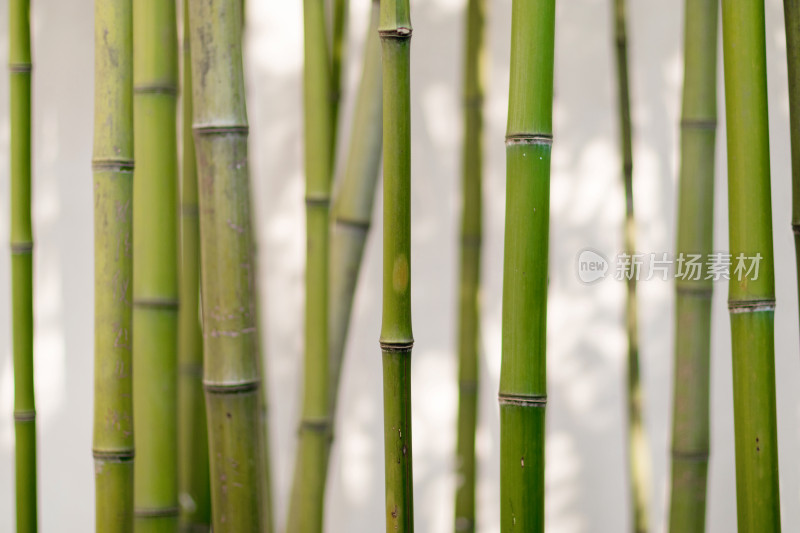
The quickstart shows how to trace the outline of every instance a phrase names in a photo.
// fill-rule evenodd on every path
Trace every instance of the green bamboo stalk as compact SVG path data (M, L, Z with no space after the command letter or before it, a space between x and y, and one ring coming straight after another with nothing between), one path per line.
M379 0L373 0L364 53L363 71L356 99L349 148L344 172L334 193L331 228L329 317L330 365L330 393L331 419L334 423L342 365L355 292L362 260L366 239L370 229L377 181L380 172L382 117L381 51L378 34Z
M330 64L327 39L324 0L304 0L304 93L307 253L306 268L304 395L287 529L290 533L322 531L327 453L330 439L331 425L330 421L328 308L329 216L332 158L332 120Z
M261 430L259 365L257 359L258 332L255 305L247 147L247 123L241 41L241 4L239 0L211 0L189 3L191 42L194 131L197 157L201 240L201 283L204 349L204 379L208 426L213 528L214 533L260 533L267 518L263 509L263 434Z
M465 128L462 157L463 189L463 210L462 214L458 349L459 359L459 401L456 462L458 476L455 509L455 532L475 532L475 435L477 418L479 374L478 375L480 327L479 313L480 259L482 227L482 205L481 194L482 172L482 107L484 91L483 85L482 58L484 51L484 32L485 0L469 0L467 7L464 67L464 120Z
M644 397L640 377L637 306L636 295L636 277L631 264L627 273L626 316L626 330L628 342L627 381L627 394L629 479L633 512L632 529L635 533L645 533L648 528L648 516L650 481L649 448L643 419ZM636 252L636 231L634 211L633 186L632 133L630 107L626 20L626 0L615 0L615 11L614 24L620 124L620 142L626 203L624 238L625 253L632 257Z
M672 438L672 475L669 526L672 533L702 533L705 529L705 519L709 446L709 374L712 283L708 280L685 277L676 280L675 360ZM685 257L689 254L698 254L705 258L713 251L713 207L716 122L718 1L714 0L687 0L685 4L683 107L681 125L681 157L679 189L677 252Z
M740 255L751 258L760 254L758 275L740 276L731 274L729 286L729 304L732 340L734 412L738 530L742 532L768 531L781 532L780 515L774 357L774 319L775 297L771 206L764 3L758 0L722 0L722 19L727 130L729 229L730 254L735 265Z
M198 214L198 192L196 158L192 127L193 102L192 97L192 76L188 13L188 0L183 0L183 39L182 135L183 149L182 154L180 228L181 257L179 295L180 300L178 352L179 370L178 392L179 396L179 494L181 531L185 533L206 533L210 532L211 514L208 445L205 405L202 384L203 360L203 343L199 309L200 269L200 240Z
M333 0L333 6L331 20L331 75L330 79L331 95L331 136L330 141L334 156L337 145L340 103L342 98L342 84L341 80L344 60L346 56L349 0Z
M536 2L512 0L510 93L506 142L507 172L503 304L502 360L499 392L501 444L501 532L521 531L539 533L544 531L544 467L546 388L546 326L550 165L552 142L552 108L555 19L555 0Z
M410 103L410 48L412 31L409 0L381 0L379 30L382 45L383 89L384 218L383 223L383 308L380 340L383 362L385 473L386 501L386 531L409 533L414 531L411 416L411 355L413 340L411 319L410 256L410 190L411 186Z
M795 243L797 277L798 281L798 298L800 302L800 64L800 12L800 0L784 0L784 15L786 39L788 75L792 173L792 217L791 222Z
M132 216L134 151L133 142L133 21L131 0L95 0L95 107L93 167L94 181L95 272L95 362L93 451L95 463L96 529L97 533L131 533L133 529L134 503L134 442L131 345L132 339Z
M175 532L178 527L178 449L177 400L178 296L177 159L177 95L178 71L176 3L157 0L134 0L134 138L136 169L134 173L133 246L133 353L135 426L137 453L135 468L135 529L136 533Z
M37 532L37 464L33 356L33 239L31 215L31 103L32 63L29 15L30 11L29 0L9 0L9 68L11 135L11 206L10 242L11 248L14 383L15 463L16 524L18 533Z

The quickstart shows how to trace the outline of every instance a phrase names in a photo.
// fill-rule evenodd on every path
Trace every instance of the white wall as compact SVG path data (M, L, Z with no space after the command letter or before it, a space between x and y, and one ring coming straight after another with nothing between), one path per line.
M552 181L547 502L548 531L563 533L625 531L629 522L625 475L623 284L609 280L588 288L574 277L575 253L588 245L612 256L620 249L623 200L618 158L610 0L571 0L557 3L555 134ZM93 525L93 481L91 455L92 371L92 218L90 161L92 132L92 1L34 1L35 96L36 366L40 464L41 532L87 532ZM451 531L456 383L454 311L459 207L460 79L463 0L412 0L413 245L414 357L414 463L417 531L427 533ZM248 2L247 66L252 167L258 211L277 504L283 524L291 475L301 379L304 246L301 123L301 2ZM682 65L682 2L630 1L630 48L635 139L635 193L641 252L673 250L677 151ZM377 343L380 315L380 209L378 205L356 300L342 387L336 445L327 497L327 530L335 533L371 532L383 530L383 483L380 354ZM508 78L510 0L493 0L489 12L490 78L486 114L485 223L481 407L477 446L480 462L479 531L498 533L498 414L496 404L500 358L505 119ZM799 525L800 401L796 286L790 222L790 174L785 53L781 0L767 0L767 34L777 290L776 357L783 520L787 532ZM656 532L664 529L668 482L673 300L671 284L652 280L640 284L642 363L647 396L647 424L653 455L652 526ZM712 533L736 530L730 348L725 283L715 293L712 350L712 451L707 522ZM0 253L0 505L0 531L13 531L13 442L8 253ZM369 0L352 0L351 46L345 79L352 97L358 78ZM0 73L0 213L8 213L8 80L5 68ZM715 249L727 249L724 120L720 113ZM7 26L0 23L0 57L7 57ZM0 216L0 241L8 242L8 215ZM7 0L0 0L0 13L7 13Z

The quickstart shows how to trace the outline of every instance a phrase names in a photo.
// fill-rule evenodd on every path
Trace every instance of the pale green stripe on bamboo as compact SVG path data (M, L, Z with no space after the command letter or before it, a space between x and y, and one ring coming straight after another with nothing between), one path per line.
M771 205L764 3L758 0L722 0L722 18L727 136L729 236L729 247L734 265L740 253L749 258L760 254L758 278L731 276L729 287L729 302L732 341L734 420L736 463L737 511L739 531L781 531L774 363L774 318L775 292Z
M796 268L798 284L798 301L800 301L800 0L784 0L784 15L788 76L792 177L792 211L791 224L795 244Z
M31 215L31 104L32 70L30 27L30 6L28 0L9 0L9 43L10 125L10 230L12 332L13 344L15 453L15 480L16 532L21 533L34 533L38 530L36 415L34 387L33 332L33 237Z

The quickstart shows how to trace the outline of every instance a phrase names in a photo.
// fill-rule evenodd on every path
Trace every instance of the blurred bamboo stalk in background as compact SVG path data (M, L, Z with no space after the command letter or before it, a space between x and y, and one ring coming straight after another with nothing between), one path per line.
M177 124L178 63L176 3L157 0L135 0L133 5L134 29L134 137L136 168L134 172L133 245L133 335L134 403L137 458L135 465L135 529L137 533L176 532L178 528L178 420L177 416L178 282L178 250Z
M11 144L10 149L11 168L10 175L11 189L10 212L11 284L14 386L15 467L16 523L17 533L32 533L38 530L37 505L37 457L36 416L34 392L33 321L33 238L31 213L31 108L32 64L30 30L30 0L9 0L9 63Z
M349 148L343 174L334 192L331 221L329 341L331 423L335 421L338 391L354 297L362 261L365 243L370 229L377 182L380 173L382 117L381 51L378 33L379 0L372 0L372 8L364 52L364 61L362 75L356 99Z
M709 377L712 281L683 276L676 279L676 304L672 441L672 472L669 517L669 530L673 533L702 533L705 529L707 480L709 450ZM681 126L681 152L676 252L679 258L697 253L705 259L713 251L713 209L717 90L717 31L719 6L717 0L687 0L685 4L684 29L684 81Z
M798 301L800 301L800 0L784 0L784 16L786 40L789 94L789 113L791 144L792 188L792 217L791 222L795 244L797 280L798 284Z
M743 532L760 531L781 532L780 509L774 355L774 325L775 291L772 231L764 2L760 0L722 0L722 16L728 170L729 246L734 271L730 277L728 302L731 323L738 530ZM739 259L757 258L757 276L752 272L743 276L737 275Z
M385 515L387 532L411 533L414 529L412 453L411 386L411 359L413 340L411 317L411 265L410 248L411 226L411 165L410 60L411 28L409 0L381 0L380 7L379 32L382 46L383 126L383 174L384 178L383 219L383 302L380 340L383 362L385 477L386 499Z
M330 140L332 157L335 158L338 136L339 114L343 91L342 74L344 61L346 57L347 34L349 9L349 0L333 0L330 19L331 35L330 55L331 61L330 81L331 123L331 133Z
M96 533L131 533L133 529L134 505L134 443L131 346L132 335L132 215L134 154L133 121L133 20L131 0L95 0L95 69L94 152L92 164L94 177L95 315L94 425L93 450L95 465Z
M484 91L483 69L485 0L468 0L466 12L466 29L463 83L464 136L462 149L463 209L462 213L458 339L459 373L459 400L456 461L457 475L457 485L455 505L455 532L475 532L475 439L478 405L480 336L479 297L482 226L482 111Z
M327 452L331 435L329 380L328 287L330 194L333 157L332 137L333 131L331 93L331 68L326 29L325 4L323 0L304 0L304 132L306 189L306 226L307 230L306 269L304 392L294 477L290 499L288 529L289 533L321 531L323 523Z
M200 246L197 171L192 125L193 102L192 97L192 76L188 13L190 0L183 0L183 51L182 114L182 156L180 210L180 240L181 254L179 295L180 299L178 352L179 374L178 388L179 410L179 495L181 532L186 533L209 533L211 524L211 513L208 444L205 403L202 384L203 362L203 342L199 308L200 284Z
M189 3L191 42L194 134L197 159L201 240L201 292L204 344L204 380L208 426L213 528L214 533L261 533L268 518L263 508L264 436L261 429L259 364L257 360L258 329L256 313L247 146L248 126L246 112L241 36L242 26L241 0L211 0Z
M635 533L643 533L648 531L650 478L650 454L643 417L644 405L644 393L640 377L637 300L636 296L637 274L632 261L626 273L627 280L626 311L626 328L628 343L627 372L627 407L629 474L630 492L633 512L632 529ZM629 86L626 17L626 0L614 0L614 27L620 126L620 143L626 204L624 234L625 255L632 258L636 252L636 225L634 216L632 138Z
M539 533L544 532L545 411L547 399L546 378L546 336L550 171L552 141L552 120L555 14L555 0L535 2L512 0L510 83L506 148L507 174L503 286L502 339L502 358L499 392L500 414L500 518L502 533L521 531Z
M11 251L14 390L16 527L19 533L35 532L38 528L37 509L37 477L36 418L34 390L33 329L33 239L31 215L31 98L32 68L29 15L30 9L28 0L9 0L9 62L11 147L10 151L11 165L10 245Z

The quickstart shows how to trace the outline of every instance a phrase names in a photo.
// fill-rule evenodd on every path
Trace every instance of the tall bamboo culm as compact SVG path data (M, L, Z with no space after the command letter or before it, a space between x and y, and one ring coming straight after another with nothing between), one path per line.
M293 533L322 531L328 443L331 437L329 381L328 303L329 221L332 162L332 139L331 70L325 18L325 4L323 0L304 0L304 105L307 245L306 250L306 269L304 393L293 485L288 520L288 532Z
M332 11L330 19L331 35L330 58L330 83L329 96L331 104L331 135L330 140L333 156L337 146L340 102L341 103L343 90L342 83L342 74L344 61L346 57L346 53L349 7L349 0L333 0Z
M708 280L689 278L676 280L676 310L672 442L672 473L669 522L669 530L674 533L702 533L705 529L705 520L709 442L709 373L712 282ZM716 122L718 1L714 0L688 0L685 4L684 47L684 82L681 127L681 160L680 164L677 251L678 255L698 254L705 258L713 251L713 205Z
M194 142L192 131L192 77L188 14L188 0L183 0L183 39L182 114L182 158L180 204L180 242L181 252L179 296L180 300L178 351L179 376L178 381L178 419L180 525L182 533L206 533L210 532L211 514L207 423L202 381L203 365L203 343L199 309L200 273L200 240L198 214L198 195L197 172Z
M134 441L131 346L132 342L132 230L134 149L133 114L133 17L131 0L95 0L95 106L93 167L95 254L95 325L94 418L93 452L95 464L96 528L97 533L129 533L133 531L134 507Z
M356 99L349 149L343 174L334 192L331 222L329 327L330 393L331 421L334 422L342 366L353 302L367 236L370 230L375 193L380 169L381 152L382 110L381 53L378 32L379 0L373 0L364 53L363 71Z
M546 381L546 335L550 166L552 142L552 116L555 15L555 0L532 1L512 0L510 84L506 148L507 169L502 331L502 359L499 392L500 418L501 532L544 532L545 409L547 400Z
M31 100L32 66L29 15L29 0L9 0L9 66L11 133L11 213L10 238L11 250L14 384L15 462L16 525L18 533L29 533L37 531L37 466L33 347L33 239L31 215Z
M787 56L789 95L790 131L791 141L792 181L792 217L791 222L795 244L797 277L798 283L798 301L800 301L800 0L784 0L784 14Z
M727 137L729 228L729 245L733 266L729 286L729 305L732 340L734 417L738 529L742 531L781 531L780 516L774 356L774 317L775 301L771 206L764 3L758 0L722 0L722 19ZM753 273L739 277L735 272L740 253L744 257L760 257L757 280Z
M383 210L383 304L380 340L383 362L385 473L386 502L385 515L387 532L411 533L414 528L411 415L411 355L413 343L411 316L410 197L411 182L410 103L410 48L412 31L409 0L380 0L379 33L382 45L383 84L383 167L384 187Z
M455 505L455 532L475 532L475 437L478 403L480 335L479 317L480 258L482 231L482 201L481 197L482 169L482 128L484 32L485 0L470 0L467 5L463 89L464 122L465 128L462 151L463 208L462 212L458 350L459 358L459 399L456 466L457 470L457 487Z
M133 343L134 401L137 460L135 464L135 529L137 533L176 532L178 528L178 424L177 414L178 284L178 241L177 125L178 65L176 3L157 0L135 0L133 5L134 25L134 131L135 159L138 163L134 172L133 235Z
M627 365L627 404L629 481L632 509L632 532L643 533L648 530L648 516L650 481L649 448L643 419L644 395L640 378L637 301L636 296L636 273L632 264L626 273L627 287L625 313L628 344ZM620 142L626 203L624 233L624 252L631 257L636 253L636 230L634 213L632 139L629 86L626 17L626 0L614 0L614 16L615 53L618 79L618 98L620 126Z
M191 47L194 130L198 174L199 214L201 237L201 284L204 351L204 382L208 425L213 527L215 533L260 533L267 518L262 508L264 487L263 470L264 451L260 412L260 384L257 356L258 332L255 309L247 139L248 129L246 111L241 40L241 0L211 0L189 3L189 14Z

